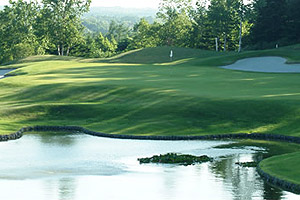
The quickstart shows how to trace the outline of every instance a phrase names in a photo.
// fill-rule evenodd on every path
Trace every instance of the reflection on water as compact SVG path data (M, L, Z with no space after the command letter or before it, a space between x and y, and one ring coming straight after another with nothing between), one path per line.
M195 199L216 199L229 200L234 199L238 200L267 199L273 200L294 199L299 199L300 196L279 190L264 183L256 172L255 168L247 168L236 166L235 162L245 162L259 159L261 152L255 151L251 148L219 149L213 147L230 142L218 141L155 141L117 140L93 137L86 135L74 135L62 134L40 135L26 135L19 140L0 144L0 199L15 200L30 200L34 199L43 200L81 200L112 199L133 200L140 199L147 200L160 199L164 200ZM151 164L139 165L136 158L170 152L188 153L196 155L207 155L215 158L214 162L191 166L163 165Z
M36 135L37 137L35 138L39 139L40 142L48 145L55 146L53 145L60 146L68 146L77 145L75 144L77 140L74 139L74 135L70 135L69 133L47 133L40 135Z
M58 180L59 194L59 199L70 199L70 200L75 198L76 190L76 180L73 178L62 178Z
M216 174L216 176L221 177L228 188L231 188L234 195L234 199L238 200L243 199L254 199L275 200L286 199L286 194L288 194L277 188L272 187L261 180L260 176L257 173L255 168L247 168L235 165L236 162L247 162L256 161L256 154L244 154L242 155L233 155L229 157L218 162L214 162L211 168L212 173ZM292 195L289 197L292 198Z

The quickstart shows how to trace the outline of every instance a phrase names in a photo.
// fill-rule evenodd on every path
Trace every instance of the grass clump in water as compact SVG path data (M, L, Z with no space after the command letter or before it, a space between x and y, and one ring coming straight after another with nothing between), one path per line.
M195 156L186 154L168 153L166 154L155 155L151 157L142 158L138 158L138 162L139 160L140 164L151 163L174 164L177 164L186 166L195 164L200 163L212 161L213 159L205 155L199 156Z
M258 163L256 162L238 162L234 164L241 166L242 167L257 167Z

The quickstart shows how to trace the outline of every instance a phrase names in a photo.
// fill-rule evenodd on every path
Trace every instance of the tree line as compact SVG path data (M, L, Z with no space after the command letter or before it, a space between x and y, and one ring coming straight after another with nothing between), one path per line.
M88 12L92 0L42 0L39 2L36 0L27 2L23 0L9 0L9 5L4 7L0 12L0 43L0 62L6 62L28 56L49 53L55 54L67 57L75 46L85 41L85 38L83 34L84 28L81 22L81 17L83 13Z
M143 18L131 28L123 24L112 21L109 25L109 30L105 33L87 31L81 16L89 11L91 0L45 0L39 1L10 0L9 5L4 7L0 12L0 63L32 55L49 54L55 54L63 56L100 57L107 57L119 52L140 48L162 46L166 45L173 46L196 48L221 51L239 51L243 49L256 49L273 48L277 45L282 46L300 42L300 0L254 0L250 3L245 3L241 0L200 0L195 3L191 0L161 0L155 21L151 23Z
M288 45L300 42L300 0L254 0L250 3L244 3L243 0L204 0L196 2L194 6L191 0L162 0L160 6L156 22L150 24L145 20L141 19L139 23L135 25L134 31L136 33L134 37L135 48L150 47L161 45L170 45L195 48L224 51L229 50L234 51L238 51L240 46L246 49L257 49L274 48L276 44L281 46Z

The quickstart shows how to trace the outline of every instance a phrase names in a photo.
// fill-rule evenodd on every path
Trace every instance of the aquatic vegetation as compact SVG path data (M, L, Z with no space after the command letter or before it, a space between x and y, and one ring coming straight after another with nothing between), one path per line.
M257 167L258 163L256 162L236 162L235 164L240 166L243 167Z
M140 164L150 163L154 163L173 164L177 164L186 166L188 165L192 165L198 163L208 162L213 160L213 159L205 155L199 156L195 156L186 154L168 153L163 155L162 154L158 155L155 155L151 157L142 158L138 158L138 162L139 160Z

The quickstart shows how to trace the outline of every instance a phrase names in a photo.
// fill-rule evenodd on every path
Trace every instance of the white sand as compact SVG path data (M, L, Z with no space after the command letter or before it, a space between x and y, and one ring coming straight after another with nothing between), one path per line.
M280 73L300 73L300 64L286 64L286 59L281 57L253 57L255 58L250 58L239 60L233 64L225 66L221 66L221 68L235 70L247 71L256 72Z
M11 71L15 69L0 69L0 79L4 78L5 74L10 72Z

